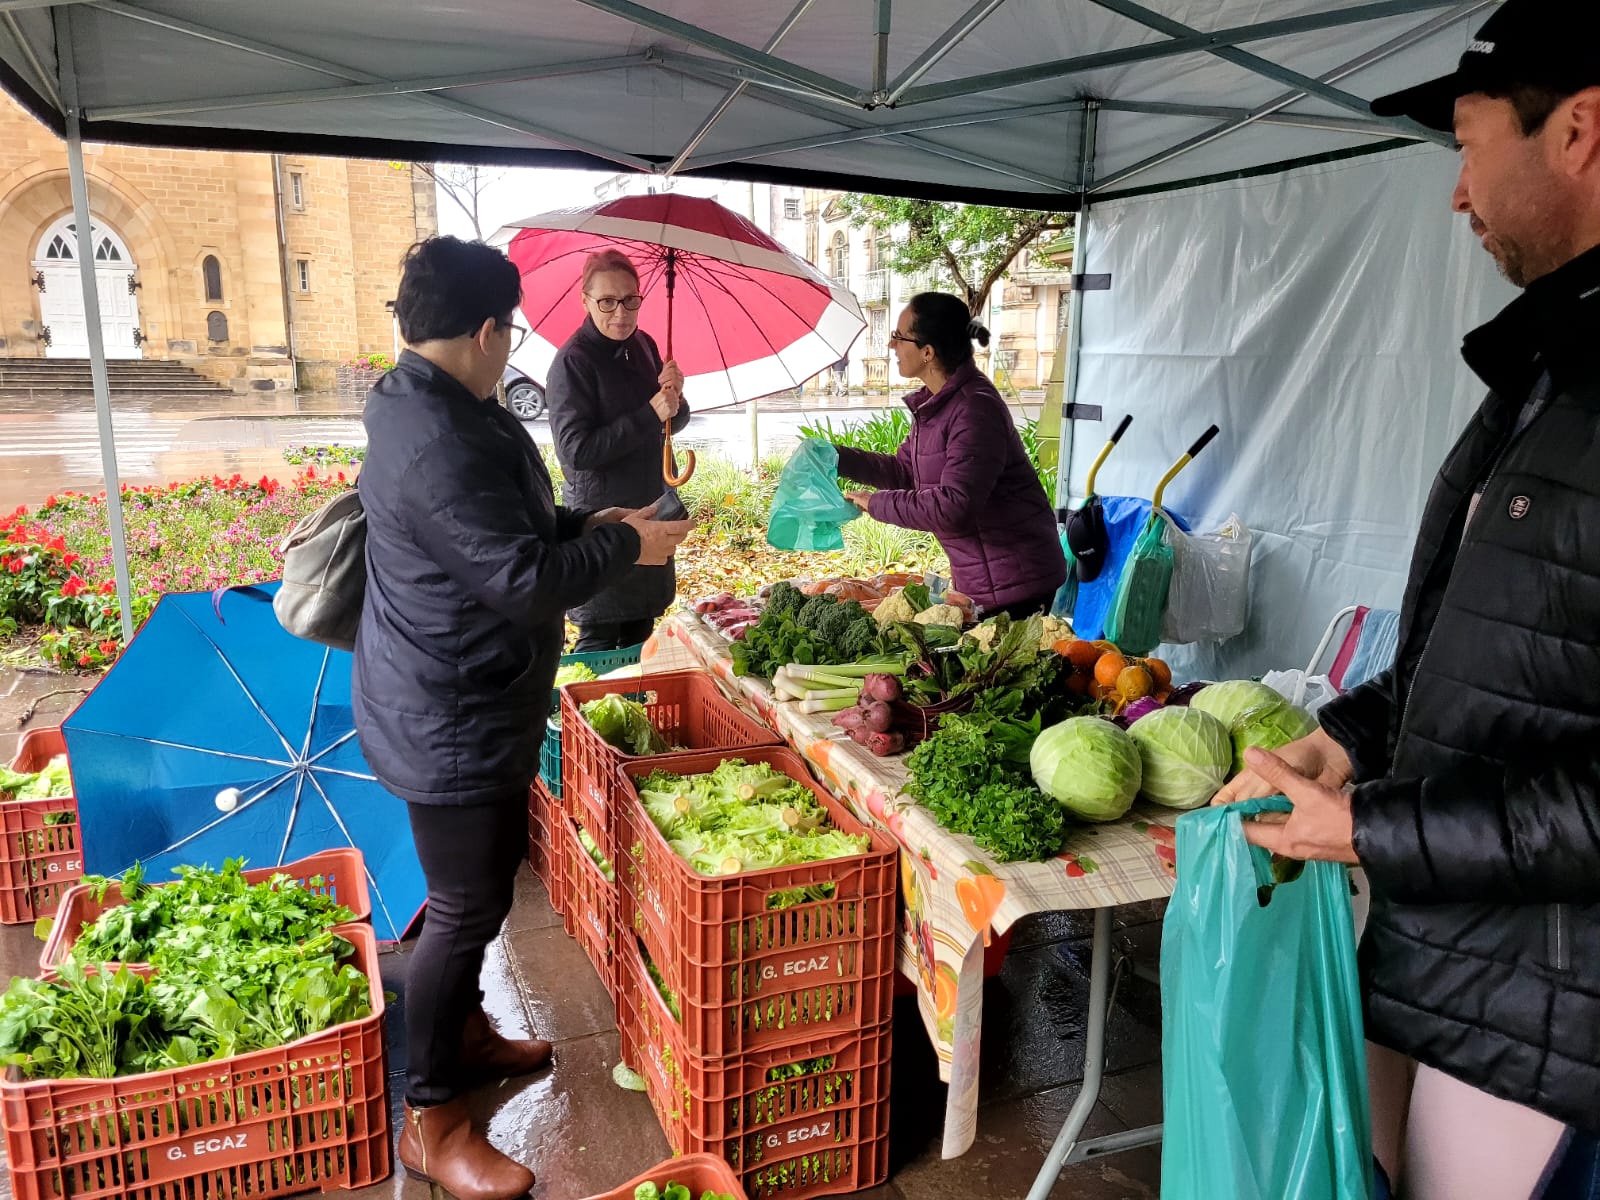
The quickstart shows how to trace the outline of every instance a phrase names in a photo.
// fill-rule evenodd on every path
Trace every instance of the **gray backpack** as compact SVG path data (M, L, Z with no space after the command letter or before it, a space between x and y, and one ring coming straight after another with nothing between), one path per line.
M364 510L358 491L353 489L332 499L317 511L302 519L282 543L283 581L272 602L279 623L292 635L345 651L353 650L363 603L366 581L365 545L366 525Z

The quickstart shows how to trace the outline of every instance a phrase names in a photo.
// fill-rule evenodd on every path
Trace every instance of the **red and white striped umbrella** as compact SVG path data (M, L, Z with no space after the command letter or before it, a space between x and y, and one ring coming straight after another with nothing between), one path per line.
M542 383L558 350L585 319L580 292L582 266L590 252L610 248L620 250L636 264L645 301L639 315L639 326L655 338L665 357L676 359L685 376L685 390L696 410L749 400L794 388L844 357L866 325L855 296L743 218L710 199L668 193L626 197L589 208L556 211L505 226L490 240L507 253L523 275L523 310L532 332L517 366Z

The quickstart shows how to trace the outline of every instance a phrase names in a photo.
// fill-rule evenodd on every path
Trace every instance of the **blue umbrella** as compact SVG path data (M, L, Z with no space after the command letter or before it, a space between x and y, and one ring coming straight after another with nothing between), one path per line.
M281 628L268 602L276 583L219 594L187 593L165 595L117 663L63 725L84 837L84 865L89 872L116 876L138 861L155 882L183 864L219 866L228 857L244 857L250 867L274 866L329 849L356 846L365 857L375 930L382 940L398 940L421 911L427 894L402 801L386 792L372 775L356 740L351 709L351 655L296 638Z

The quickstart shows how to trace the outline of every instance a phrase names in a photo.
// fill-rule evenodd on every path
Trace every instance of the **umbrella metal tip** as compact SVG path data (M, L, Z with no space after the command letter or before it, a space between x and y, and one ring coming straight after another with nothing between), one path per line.
M241 790L231 787L220 790L215 799L215 804L218 810L225 813L233 811L239 803L242 797Z

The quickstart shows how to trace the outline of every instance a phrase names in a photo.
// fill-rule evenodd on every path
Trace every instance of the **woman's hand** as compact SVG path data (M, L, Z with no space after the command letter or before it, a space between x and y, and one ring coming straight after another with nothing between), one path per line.
M622 523L630 519L647 520L654 520L660 505L660 500L642 509L634 509L623 507L609 507L590 514L584 522L583 533L590 533L597 527L607 524Z
M658 418L664 423L671 421L677 414L681 406L682 400L681 392L675 387L663 386L650 401L650 406Z
M1345 750L1321 728L1311 734L1281 748L1273 756L1269 767L1281 764L1303 779L1333 790L1342 789L1353 777L1354 769ZM1211 803L1217 806L1250 799L1270 797L1279 794L1281 774L1268 779L1252 763L1247 763L1247 767L1218 793Z
M675 360L671 360L664 365L658 379L659 386L664 390L673 390L681 395L684 385L684 375Z
M865 490L844 492L845 498L865 513L869 511L869 503L873 492Z

